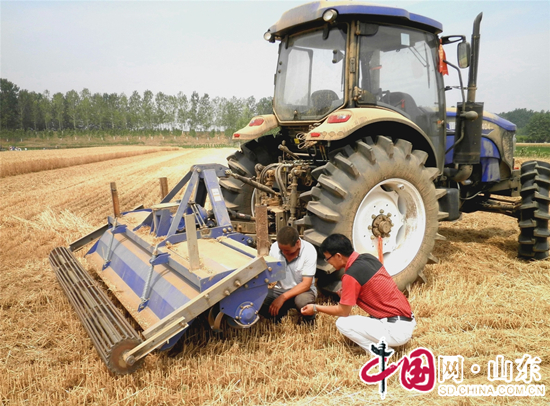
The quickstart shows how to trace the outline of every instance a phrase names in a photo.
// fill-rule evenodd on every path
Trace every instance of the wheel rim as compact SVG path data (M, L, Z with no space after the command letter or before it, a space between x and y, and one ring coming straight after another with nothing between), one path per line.
M421 194L413 184L397 177L380 182L366 194L359 206L353 223L352 236L355 250L359 252L369 252L378 258L378 239L382 237L384 266L390 275L396 275L408 266L415 257L421 247L426 229L426 211Z

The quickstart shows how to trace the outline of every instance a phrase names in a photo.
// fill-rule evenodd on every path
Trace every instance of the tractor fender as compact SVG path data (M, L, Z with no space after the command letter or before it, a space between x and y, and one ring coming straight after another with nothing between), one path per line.
M269 131L279 126L279 122L274 114L268 115L261 115L253 117L247 126L239 130L233 134L233 140L244 140L246 141L256 139L263 135Z
M413 144L415 148L423 150L428 154L427 165L442 168L443 160L438 155L432 141L422 129L411 120L398 113L388 109L378 108L346 108L330 114L324 122L306 134L306 140L315 141L337 141L349 137L354 138L358 135L363 134L362 136L373 135L384 135L390 137L394 136L405 139Z

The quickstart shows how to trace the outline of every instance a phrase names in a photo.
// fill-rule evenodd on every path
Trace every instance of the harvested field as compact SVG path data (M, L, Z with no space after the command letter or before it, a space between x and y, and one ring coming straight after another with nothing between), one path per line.
M63 168L97 162L146 154L162 151L178 150L174 147L144 147L140 146L130 147L112 146L114 147L102 147L75 149L49 150L15 151L5 152L0 155L0 178L10 176L55 169Z
M2 179L2 198L0 202L0 399L3 405L175 405L228 404L365 405L388 403L402 405L469 405L510 404L537 405L549 402L539 397L441 397L436 390L428 394L409 392L402 387L396 374L389 379L386 400L381 402L377 386L366 386L358 377L359 370L370 358L339 334L331 317L321 314L314 328L299 326L291 318L276 326L264 321L247 330L226 330L222 338L215 337L200 319L193 325L177 352L149 354L142 369L130 376L111 376L101 361L59 285L46 257L54 247L65 245L103 224L111 209L109 182L117 182L122 211L142 203L149 206L159 200L158 177L166 177L172 186L196 163L223 162L232 149L216 150L201 149L156 152L143 155L13 176ZM487 364L499 355L512 362L526 354L542 358L539 383L550 389L550 261L527 262L516 259L518 231L516 219L495 214L476 213L464 215L461 221L441 224L440 231L448 240L437 242L435 253L441 263L426 267L427 284L414 286L409 298L419 324L410 343L389 361L394 361L418 347L424 347L439 355L460 355L464 357L464 384L492 384L487 378ZM470 371L473 364L481 366L480 374Z

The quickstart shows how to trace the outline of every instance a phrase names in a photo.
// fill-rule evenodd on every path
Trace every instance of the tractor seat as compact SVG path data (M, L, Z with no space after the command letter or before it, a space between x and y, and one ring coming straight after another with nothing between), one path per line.
M317 90L311 94L311 99L313 106L316 115L323 115L329 112L333 106L333 102L339 100L338 95L334 91L326 89L328 90Z
M422 111L418 107L414 99L410 94L402 92L391 92L389 95L388 105L389 104L406 113L414 123L418 117L423 115Z

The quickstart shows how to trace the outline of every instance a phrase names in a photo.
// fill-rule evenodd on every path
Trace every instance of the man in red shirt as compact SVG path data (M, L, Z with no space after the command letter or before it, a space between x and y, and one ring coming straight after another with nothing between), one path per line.
M345 268L345 272L342 278L341 298L339 304L334 306L325 306L309 304L300 309L303 315L311 315L320 312L339 317L335 324L341 333L359 345L368 352L372 343L377 344L383 336L390 347L402 346L410 340L416 324L410 305L405 297L379 260L370 254L360 254L354 251L351 241L342 234L332 234L325 239L320 248L327 262L337 269ZM350 315L351 309L356 304L370 316Z

